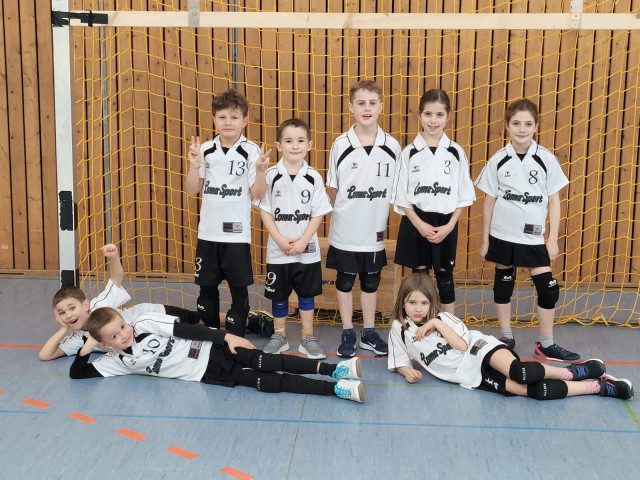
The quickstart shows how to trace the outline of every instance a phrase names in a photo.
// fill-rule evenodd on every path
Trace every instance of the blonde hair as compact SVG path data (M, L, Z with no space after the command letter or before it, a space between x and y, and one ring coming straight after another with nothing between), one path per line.
M430 303L428 315L428 319L434 318L441 310L441 308L438 291L433 281L429 275L425 273L414 273L403 279L398 292L397 297L391 316L391 320L388 325L390 329L394 320L398 320L402 323L402 328L406 330L406 324L405 320L406 314L404 310L404 305L407 299L413 292L417 291L421 293L428 299Z

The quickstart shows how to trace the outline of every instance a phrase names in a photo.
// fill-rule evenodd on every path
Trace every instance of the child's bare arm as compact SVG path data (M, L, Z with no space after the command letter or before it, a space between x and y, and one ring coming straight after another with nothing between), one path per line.
M109 269L110 279L116 286L121 286L122 282L124 278L124 273L119 254L117 246L113 244L108 244L103 246L101 250L104 255L108 260L109 264Z
M48 361L67 355L63 350L59 348L60 343L67 333L68 331L68 327L61 320L55 308L53 308L56 321L60 328L45 342L38 354L39 359L43 361Z
M421 340L430 334L436 329L448 343L456 350L465 351L468 346L466 341L461 337L450 327L438 318L432 318L426 323L418 328L415 337L415 341L419 341Z
M192 135L188 155L189 167L185 182L185 190L188 194L193 196L198 195L202 189L205 180L199 176L199 172L202 160L200 149L201 146L199 136L193 137Z
M482 244L479 253L484 262L489 246L489 241L490 227L493 214L494 207L496 202L496 198L486 194L483 205L482 230Z
M290 255L296 255L302 253L306 248L309 242L318 229L322 221L322 215L317 217L312 217L309 222L305 231L301 237L293 242L290 249Z
M272 215L268 212L261 209L260 212L263 225L267 230L269 234L273 239L278 246L285 255L289 255L289 252L293 239L290 239L281 235L278 230Z
M548 202L549 220L549 229L546 247L551 261L553 261L559 256L558 236L561 212L559 192L549 196Z
M260 154L256 164L256 176L253 184L251 187L251 193L253 198L262 199L267 191L265 172L269 165L270 161L270 155L272 151L270 148L266 153L264 143L260 148Z

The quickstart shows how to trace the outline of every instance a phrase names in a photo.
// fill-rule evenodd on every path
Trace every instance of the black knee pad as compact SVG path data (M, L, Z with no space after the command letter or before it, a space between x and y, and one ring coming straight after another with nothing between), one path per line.
M523 362L516 359L511 363L509 371L509 378L514 381L520 384L525 384L529 385L534 384L540 381L544 378L545 372L543 365L536 362Z
M554 309L559 298L559 286L557 282L553 277L551 272L545 272L540 274L532 276L532 277L538 296L537 304L542 308L547 309Z
M493 291L494 289L494 302L498 304L509 304L513 293L515 282L515 267L511 267L507 269L495 269L495 277Z
M356 277L356 273L338 271L336 278L335 284L336 290L346 293L351 292L352 289L355 282Z
M544 379L532 385L529 385L527 389L527 396L539 400L548 400L561 399L566 397L568 392L568 387L565 381L553 379Z
M379 286L381 279L381 271L375 272L359 273L360 279L360 287L362 292L367 293L372 293L376 292Z
M227 313L225 324L225 327L228 332L238 336L244 337L247 318L249 311L248 293L246 287L229 287L232 301L231 309Z
M441 303L444 304L450 304L455 302L455 288L454 283L453 276L452 272L444 271L435 272L435 276L439 294Z
M283 371L284 368L283 363L285 359L285 355L274 354L270 354L263 352L260 350L253 350L253 355L250 362L251 367L258 371L265 372L276 372Z
M201 286L199 296L197 300L197 307L200 320L207 326L216 328L220 328L219 311L220 307L218 287L216 286Z
M282 382L282 374L274 373L256 372L256 383L255 388L261 392L272 393L278 393L282 391L281 380Z

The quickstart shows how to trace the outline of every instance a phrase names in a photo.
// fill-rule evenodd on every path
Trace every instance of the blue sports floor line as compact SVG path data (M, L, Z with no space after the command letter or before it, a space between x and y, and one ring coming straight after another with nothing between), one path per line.
M640 478L640 459L635 453L636 435L640 433L640 397L630 401L589 397L543 402L518 397L506 398L488 392L469 391L425 375L418 385L408 385L400 376L387 372L385 358L362 357L366 401L363 405L334 398L288 394L267 394L241 387L231 389L189 382L135 376L107 379L71 380L68 376L70 357L42 363L37 357L37 349L27 347L42 344L57 328L51 314L50 299L58 285L52 280L0 279L0 454L0 479L52 479L85 478L111 480L114 476L131 478L235 480L239 479L308 480L392 478L396 480L465 478L480 479L541 479L546 478L615 479ZM558 342L588 358L603 358L611 375L630 378L640 389L639 329L569 325L557 326L555 333ZM524 358L531 358L536 329L516 329L517 351ZM322 326L316 332L321 344L329 352L336 350L341 328ZM299 333L294 326L290 335L291 350L296 351ZM263 337L250 337L259 348L267 342Z

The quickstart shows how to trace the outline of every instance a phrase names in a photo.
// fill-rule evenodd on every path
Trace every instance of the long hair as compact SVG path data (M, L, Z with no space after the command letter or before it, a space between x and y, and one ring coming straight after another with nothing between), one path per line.
M406 313L404 309L404 305L408 297L415 291L419 291L428 299L430 303L428 315L428 319L434 318L441 310L441 306L437 289L429 275L425 273L414 273L404 278L400 286L389 324L390 329L395 319L401 322L403 329L406 329L405 319Z

